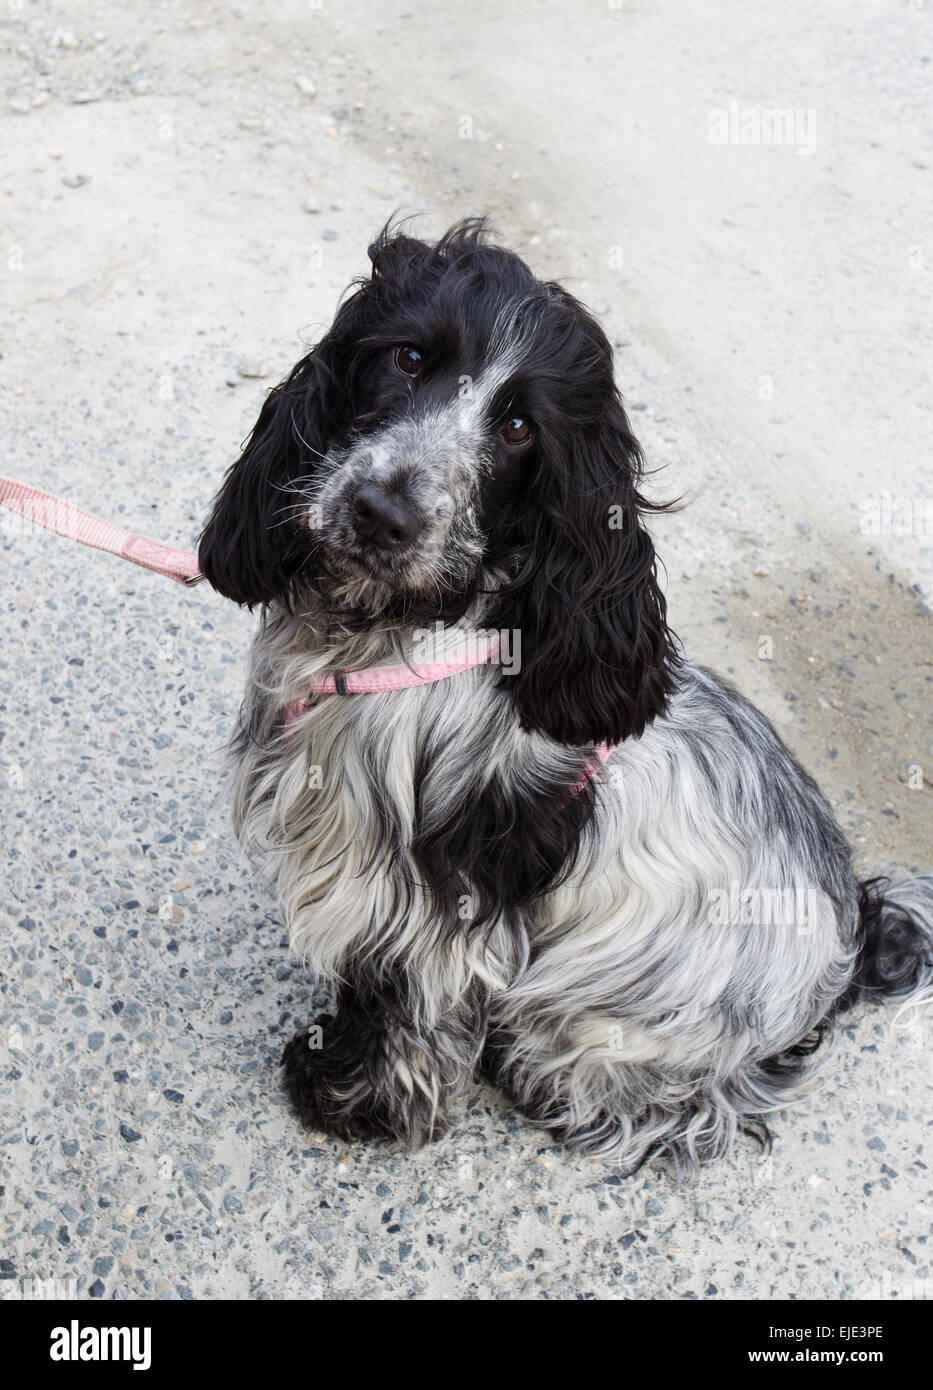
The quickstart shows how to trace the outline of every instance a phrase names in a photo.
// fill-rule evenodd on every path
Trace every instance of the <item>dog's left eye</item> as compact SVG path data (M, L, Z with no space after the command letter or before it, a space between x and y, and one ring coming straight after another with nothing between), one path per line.
M505 443L514 447L528 443L533 438L533 431L528 421L524 417L516 416L509 419L501 429L500 434Z
M410 376L417 376L423 368L424 362L422 353L416 348L409 345L397 347L395 354L395 362L399 370Z

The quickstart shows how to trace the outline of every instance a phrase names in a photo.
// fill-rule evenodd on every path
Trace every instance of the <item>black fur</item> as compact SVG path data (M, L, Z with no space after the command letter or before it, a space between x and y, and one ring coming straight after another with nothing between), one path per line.
M456 806L445 820L423 815L421 807L424 777L443 775L443 765L417 769L415 786L417 832L412 845L413 859L430 887L439 922L447 933L490 928L502 912L508 920L562 881L578 849L585 826L592 818L596 793L590 779L577 789L576 784L583 778L585 763L581 756L568 767L540 779L534 787L520 788L497 776L487 778L480 767L473 782L465 784Z
M933 970L933 951L928 935L916 918L885 894L890 882L886 877L876 876L859 884L861 934L855 975L843 1002L846 1007L865 997L900 997L910 994Z

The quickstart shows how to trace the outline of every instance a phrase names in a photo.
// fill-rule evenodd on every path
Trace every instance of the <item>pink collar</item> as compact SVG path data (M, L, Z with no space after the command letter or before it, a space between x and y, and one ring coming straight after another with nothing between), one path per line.
M571 788L571 796L578 795L606 761L615 749L615 745L605 742L594 746L593 753L587 760L580 774Z
M473 668L490 663L499 653L499 637L489 640L471 644L465 642L459 654L453 654L442 661L416 666L406 665L380 666L313 677L308 685L311 694L338 694L343 696L403 689L439 681ZM306 698L299 698L289 702L285 710L286 727L295 721L311 702Z

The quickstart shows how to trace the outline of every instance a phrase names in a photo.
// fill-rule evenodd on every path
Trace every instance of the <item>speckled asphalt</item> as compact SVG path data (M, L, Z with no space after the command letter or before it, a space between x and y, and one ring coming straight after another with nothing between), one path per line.
M473 207L492 207L505 238L599 309L620 352L620 378L663 496L686 492L691 504L657 523L674 623L693 652L733 678L767 711L827 790L864 866L928 867L933 860L933 795L911 769L933 766L930 534L862 535L858 504L871 489L931 498L929 395L918 388L929 343L929 274L906 277L924 171L919 58L931 51L929 17L855 1L847 30L798 0L754 17L663 3L644 14L579 7L570 44L558 6L436 6L417 27L389 6L216 8L174 2L137 17L109 0L85 14L54 0L2 20L6 87L0 203L10 215L2 281L4 468L145 534L188 547L265 391L330 317L341 288L365 267L365 240L394 207L425 210L428 233ZM289 959L281 914L234 847L221 780L222 750L238 706L253 618L218 599L3 520L0 524L0 846L0 1297L56 1288L83 1298L912 1298L931 1294L931 1016L867 1009L841 1028L821 1087L776 1122L772 1156L744 1148L688 1185L652 1168L624 1180L603 1164L567 1157L486 1088L469 1092L442 1141L414 1157L301 1132L278 1087L281 1046L310 1015L311 985ZM700 185L683 132L712 106L754 96L823 110L829 135L810 160L784 150L710 166ZM769 93L764 52L794 78L787 95ZM611 179L605 180L607 125L619 133ZM463 23L493 58L449 37ZM689 194L689 216L673 221L667 203ZM873 178L884 182L889 218L872 201ZM603 74L619 105L602 116ZM622 276L605 250L625 241ZM511 83L506 54L528 81Z

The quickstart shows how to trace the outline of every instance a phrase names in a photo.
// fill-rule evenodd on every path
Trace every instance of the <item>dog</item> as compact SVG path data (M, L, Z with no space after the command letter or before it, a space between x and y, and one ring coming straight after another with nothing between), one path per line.
M690 661L669 628L642 496L643 460L616 386L611 345L584 305L493 241L483 220L465 220L432 246L390 223L369 249L371 275L354 283L325 336L268 396L241 456L225 477L199 545L200 570L220 594L261 612L241 718L232 744L234 821L244 846L275 882L294 950L332 991L332 1005L285 1047L283 1080L304 1124L348 1139L387 1138L416 1149L442 1132L451 1103L479 1072L560 1143L630 1170L663 1155L682 1172L728 1151L741 1132L768 1142L766 1116L790 1103L813 1072L812 1054L834 1014L866 995L923 998L933 984L933 872L899 882L857 881L846 841L822 795L764 717L725 682ZM463 659L464 645L480 634L479 657Z

